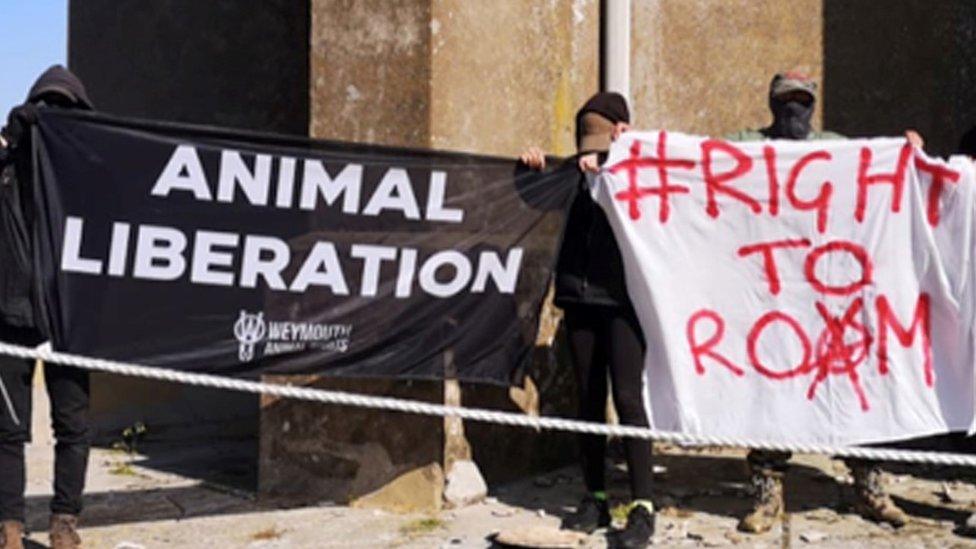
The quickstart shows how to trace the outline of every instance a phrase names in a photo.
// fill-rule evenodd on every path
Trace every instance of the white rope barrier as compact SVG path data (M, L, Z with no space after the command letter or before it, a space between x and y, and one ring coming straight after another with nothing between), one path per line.
M976 456L936 452L862 447L838 447L826 445L795 443L781 443L722 437L697 436L630 426L610 425L553 417L538 417L517 413L428 403L417 401L287 385L265 383L206 374L192 373L93 358L51 351L45 346L34 348L0 342L0 354L107 373L287 398L307 401L442 417L455 417L467 420L527 428L653 440L685 446L722 446L831 455L839 457L881 461L921 463L956 466L976 466Z

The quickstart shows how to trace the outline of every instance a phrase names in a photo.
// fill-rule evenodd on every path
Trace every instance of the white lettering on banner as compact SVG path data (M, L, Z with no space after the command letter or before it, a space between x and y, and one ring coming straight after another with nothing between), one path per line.
M971 252L976 248L974 170L970 160L956 157L947 162L928 158L899 138L819 142L773 141L742 143L657 132L627 134L615 143L593 194L607 214L624 258L627 286L647 342L645 393L652 427L691 434L773 441L848 444L880 442L971 428L976 408L976 342L973 335L976 300Z
M447 173L432 169L429 177L426 207L422 212L407 169L396 167L388 168L364 208L362 204L363 165L352 163L343 165L333 177L321 160L301 159L301 181L298 185L299 198L298 207L304 210L315 210L321 201L329 208L342 199L341 211L345 214L375 216L388 212L399 212L405 219L455 223L461 223L464 218L463 210L446 206ZM254 154L231 150L220 150L216 202L235 203L241 194L246 202L255 206L268 206L271 190L272 174L276 169L277 175L273 206L280 208L292 208L295 203L297 159L289 157L276 157L266 154ZM206 201L214 200L198 151L191 145L178 145L149 193L153 196L165 198L175 191L189 192L195 200Z
M69 218L65 222L64 245L61 266L62 270L67 271L91 274L100 274L102 267L102 262L98 260L83 258L80 253L82 239L83 221L78 218Z
M448 297L459 293L469 282L472 271L471 264L467 257L457 251L445 250L436 253L421 266L419 281L422 288L432 295L440 297ZM452 278L447 281L438 281L436 274L443 266L449 266L453 272Z
M334 178L330 177L323 164L317 161L304 161L304 167L301 200L301 209L314 210L318 197L322 197L327 205L331 206L340 196L344 196L342 211L346 213L353 214L359 210L361 184L363 169L361 165L355 164L350 164L344 167Z
M427 219L437 221L441 221L459 223L463 221L463 210L456 208L448 208L444 206L446 182L446 173L438 171L431 171L427 208Z
M168 196L174 190L182 190L191 192L195 199L210 201L212 197L200 159L195 148L188 145L177 146L160 176L151 190L151 195L164 197Z
M291 208L294 191L295 169L296 160L294 158L282 157L279 162L276 198L275 205L279 208Z
M120 277L124 275L125 266L127 258L127 252L129 240L130 228L130 224L117 222L113 224L112 242L107 273L112 276Z
M394 247L356 244L351 247L350 253L351 257L363 260L363 270L361 295L370 297L376 296L380 277L380 272L381 262L385 260L395 260L397 253Z
M239 187L250 203L256 205L267 205L269 193L271 166L271 155L263 154L254 155L254 165L253 172L245 163L239 151L223 150L221 156L218 184L217 200L222 202L231 203L235 201L235 190Z
M397 279L395 293L395 297L400 298L404 298L410 296L416 270L416 266L418 253L416 249L404 248L401 252L401 259Z
M257 288L261 282L271 290L301 292L317 287L324 288L336 295L377 296L380 290L384 265L391 264L389 286L395 298L409 298L413 293L415 284L431 296L447 298L465 291L480 293L493 286L501 294L515 293L523 257L523 248L517 247L504 251L481 251L474 260L458 250L437 251L421 261L417 249L367 244L352 244L349 248L347 261L356 260L363 266L353 291L338 250L333 242L316 241L302 258L281 238L261 235L241 235L233 232L198 230L189 238L179 229L154 225L134 225L118 222L113 224L107 247L100 252L109 257L107 270L102 259L81 256L85 235L85 221L79 217L67 216L65 225L61 267L63 272L93 275L129 276L135 279L166 281L178 280L188 275L189 283L232 287ZM286 269L293 264L300 266L290 282L285 279ZM134 257L133 265L127 271L126 258Z
M329 286L335 295L348 295L349 292L334 245L328 242L316 242L290 287L292 292L304 292L310 285Z
M287 244L279 238L249 235L245 239L241 278L241 286L248 288L253 288L257 287L259 277L263 278L266 285L273 290L283 290L287 288L281 273L287 266L290 258L290 251ZM270 257L263 253L268 252Z
M398 168L392 168L386 172L377 189L363 211L364 215L378 216L383 210L400 210L407 219L420 219L419 208L409 179L406 170Z
M220 251L214 250L215 245L225 248L232 248L237 247L239 238L237 234L209 231L197 231L194 245L190 279L193 283L232 286L234 282L234 274L226 271L215 271L212 267L231 267L233 260L233 255L226 251Z
M478 270L471 288L472 293L480 293L485 291L489 278L493 279L501 292L508 293L514 292L518 274L518 269L522 259L522 249L514 249L508 256L506 264L502 265L499 256L493 252L482 252L478 266Z
M187 239L181 231L173 228L150 225L142 225L139 229L133 272L133 277L151 280L175 280L181 277L186 267L186 261L183 254L187 244Z

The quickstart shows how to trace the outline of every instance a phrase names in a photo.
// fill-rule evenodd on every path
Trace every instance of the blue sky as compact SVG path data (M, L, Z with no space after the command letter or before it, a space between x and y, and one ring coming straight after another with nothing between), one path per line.
M67 0L0 0L0 125L5 124L7 111L25 99L30 86L39 74L51 64L67 64Z

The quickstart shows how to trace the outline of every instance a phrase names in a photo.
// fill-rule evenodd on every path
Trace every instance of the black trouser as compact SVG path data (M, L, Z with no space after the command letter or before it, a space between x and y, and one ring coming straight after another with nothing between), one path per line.
M89 377L87 371L56 365L49 365L44 368L45 380L52 410L52 425L56 439L54 493L50 508L53 513L80 514L90 444L88 415L89 393ZM0 484L0 520L25 521L25 487L26 481L24 444L30 441L32 393L32 383L35 361L0 355ZM0 340L23 345L35 345L37 341L36 333L0 327Z
M580 387L580 419L595 422L606 422L607 385L608 371L611 379L615 407L623 425L647 427L648 423L642 395L644 375L644 357L645 345L637 320L632 311L623 308L583 305L565 307L565 318L570 348ZM633 499L650 499L652 494L651 441L626 438L624 444ZM584 479L587 489L592 492L605 490L605 458L607 441L605 436L581 435L580 441Z

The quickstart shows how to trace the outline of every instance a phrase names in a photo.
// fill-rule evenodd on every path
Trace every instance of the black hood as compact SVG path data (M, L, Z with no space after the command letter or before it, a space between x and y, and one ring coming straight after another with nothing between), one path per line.
M621 94L614 92L602 92L594 95L582 106L576 114L575 120L576 126L576 141L578 145L582 137L582 132L583 128L582 121L583 115L590 112L598 114L606 118L613 123L623 122L630 123L630 115L628 105L626 100Z
M958 154L963 154L971 157L976 158L976 125L970 129L962 136L955 152Z
M601 92L591 97L580 109L577 114L577 118L588 112L593 112L602 115L613 123L622 122L630 123L630 115L626 99L621 94L614 92Z
M56 94L68 100L71 106L90 110L94 108L80 79L66 68L60 65L54 65L47 69L37 80L30 89L27 101L31 103L37 103L47 94Z

